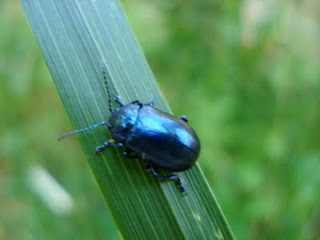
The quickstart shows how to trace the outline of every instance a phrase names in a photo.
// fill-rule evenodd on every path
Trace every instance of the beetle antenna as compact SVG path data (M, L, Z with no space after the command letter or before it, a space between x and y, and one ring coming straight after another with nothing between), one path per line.
M111 102L111 98L110 89L108 84L107 77L106 69L103 66L102 71L102 73L105 85L107 90L108 95L108 99L109 111L112 113L113 112Z
M111 126L110 124L104 121L99 123L93 125L93 126L90 127L77 130L74 131L66 134L59 138L58 141L59 141L67 137L78 133L82 133L83 132L92 130L101 126L105 125L109 127Z

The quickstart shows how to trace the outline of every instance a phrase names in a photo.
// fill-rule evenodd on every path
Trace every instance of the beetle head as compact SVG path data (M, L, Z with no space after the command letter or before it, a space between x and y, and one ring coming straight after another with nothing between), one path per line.
M127 104L118 109L115 110L112 114L109 120L109 129L113 138L120 141L124 142L129 134L132 128L135 124L137 119L139 110L139 106L135 104Z

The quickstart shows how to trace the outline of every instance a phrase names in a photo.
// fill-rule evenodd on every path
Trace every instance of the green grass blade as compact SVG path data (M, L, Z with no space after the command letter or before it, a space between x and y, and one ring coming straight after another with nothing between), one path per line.
M144 101L154 100L158 108L168 112L170 111L135 40L119 2L115 0L76 1L36 0L21 0L25 12L33 32L38 42L74 128L82 128L107 119L110 115L108 108L107 94L102 77L102 64L106 67L112 92L120 95L123 101L127 102L138 99ZM175 184L171 182L161 182L157 180L149 173L145 173L142 161L123 159L120 151L113 150L107 151L100 155L94 153L95 147L103 143L108 137L104 128L78 135L81 144L107 203L123 237L127 239L233 239L231 231L214 196L207 183L198 164L188 171L180 174L188 191L187 197L182 195Z

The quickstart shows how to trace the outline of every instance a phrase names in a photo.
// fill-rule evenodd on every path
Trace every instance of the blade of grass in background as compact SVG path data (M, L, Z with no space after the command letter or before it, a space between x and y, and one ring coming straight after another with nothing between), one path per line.
M101 1L65 1L43 0L21 0L22 4L34 34L38 42L74 128L82 128L107 119L110 115L107 102L108 97L104 85L101 72L103 64L107 70L109 83L113 92L121 96L122 100L126 103L133 100L139 99L144 102L154 100L158 108L168 112L170 111L134 38L119 2L115 0ZM109 138L104 128L79 135L81 144L111 212L124 239L233 239L231 231L213 194L209 188L198 164L188 171L180 174L188 191L188 196L183 196L173 182L161 182L157 180L149 173L144 173L142 161L122 158L121 151L109 150L100 155L96 155L94 151L96 146L101 144Z

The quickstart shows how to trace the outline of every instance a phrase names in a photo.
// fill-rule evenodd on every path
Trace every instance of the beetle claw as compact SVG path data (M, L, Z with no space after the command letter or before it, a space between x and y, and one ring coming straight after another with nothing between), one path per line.
M177 176L177 183L180 191L185 195L187 195L186 189L185 188L180 177Z
M174 174L169 176L161 176L150 164L149 166L153 174L157 179L162 180L175 180L178 185L180 191L184 194L186 194L186 191L184 186L183 185L182 181L180 177Z
M105 142L105 143L101 145L96 147L96 151L94 152L98 153L101 153L103 149L107 148L110 144L110 141L109 141Z
M146 106L153 107L155 103L154 103L153 99L152 101L150 101L144 104L144 106Z

